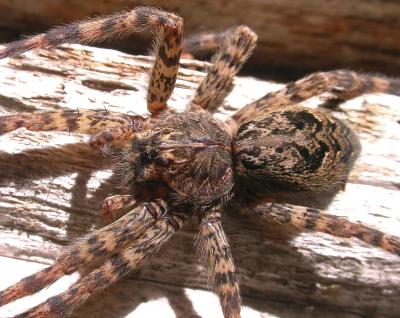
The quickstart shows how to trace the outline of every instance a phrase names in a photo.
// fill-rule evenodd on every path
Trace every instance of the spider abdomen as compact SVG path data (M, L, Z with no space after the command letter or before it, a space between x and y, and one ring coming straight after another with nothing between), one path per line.
M123 169L122 173L126 178L125 182L130 184L137 188L150 181L162 181L168 186L170 193L175 200L196 205L212 204L226 199L230 194L233 184L233 177L231 151L231 138L224 128L224 124L219 122L206 112L186 112L182 113L168 112L159 117L151 119L144 125L144 129L135 134L134 140L123 150L120 165Z
M301 189L328 190L339 186L345 182L350 168L359 150L359 144L354 134L345 124L333 117L319 110L315 110L302 107L288 107L283 109L267 112L255 117L242 124L238 129L234 143L235 153L238 159L236 169L239 174L277 184L288 185Z

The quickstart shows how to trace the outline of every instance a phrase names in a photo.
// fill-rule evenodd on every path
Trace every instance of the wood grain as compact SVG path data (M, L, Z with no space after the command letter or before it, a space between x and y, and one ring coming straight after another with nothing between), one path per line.
M356 0L298 0L294 1L254 0L245 1L235 0L226 1L196 0L192 1L176 0L167 2L160 0L141 1L135 0L88 0L84 1L74 0L18 0L18 1L0 1L0 27L5 34L12 34L18 31L24 34L42 31L53 26L93 16L112 13L142 5L155 6L175 11L185 19L185 35L203 31L223 30L241 24L246 24L255 30L259 37L259 43L253 57L249 62L255 71L261 69L268 70L275 69L290 71L285 75L293 76L294 71L300 72L350 67L355 70L378 71L398 75L400 71L400 61L398 57L400 52L400 5L399 1L369 0L360 1ZM113 42L115 46L129 50L145 49L141 37L134 37L128 40Z
M400 298L400 258L353 239L337 239L327 235L311 233L286 233L285 229L259 223L255 220L232 212L224 216L223 224L232 248L244 299L244 317L360 317L368 316L385 317L398 317L400 313L398 302ZM87 136L58 133L34 133L22 129L0 137L0 252L1 288L18 279L18 270L51 263L63 247L90 230L104 225L96 213L103 199L108 195L118 193L112 173L112 160L93 151L84 142ZM24 111L86 108L90 109L105 108L115 111L145 113L147 73L151 61L149 57L131 56L116 51L77 46L67 46L51 51L41 50L15 58L0 60L0 115ZM342 215L394 235L400 235L400 216L398 206L400 195L400 111L398 106L400 98L386 95L363 96L345 104L337 115L348 119L361 138L363 149L345 190L334 197L328 209L331 213ZM123 317L131 313L137 317L147 317L157 308L170 308L162 312L165 316L190 317L222 317L217 300L207 292L207 278L195 256L193 242L197 229L196 219L155 257L131 277L92 299L74 314L74 318L91 316L102 317ZM236 78L236 86L216 116L225 118L236 109L282 85L246 78ZM205 74L199 71L205 64L194 61L183 61L171 102L178 110L183 108ZM0 310L0 317L22 309L17 305ZM317 206L325 198L311 197L308 204ZM307 102L311 108L319 103L316 98ZM21 266L14 265L15 259L26 261Z

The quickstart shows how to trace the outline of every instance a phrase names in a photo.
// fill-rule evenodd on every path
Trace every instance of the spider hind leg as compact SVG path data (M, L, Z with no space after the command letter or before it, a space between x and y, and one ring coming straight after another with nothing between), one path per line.
M400 256L400 238L386 234L358 223L353 223L345 218L336 216L320 210L305 207L286 204L270 203L265 203L250 209L250 212L268 220L277 222L283 224L289 224L303 230L323 232L338 237L348 238L355 237L373 246L381 248L389 252Z
M252 116L257 116L272 109L277 109L296 105L314 96L320 96L323 101L322 106L328 108L335 108L338 104L367 93L386 93L400 96L400 81L399 79L360 73L347 70L334 70L336 71L320 72L314 73L296 81L288 83L285 87L277 91L269 93L263 97L247 105L235 113L232 117L239 123L246 121Z

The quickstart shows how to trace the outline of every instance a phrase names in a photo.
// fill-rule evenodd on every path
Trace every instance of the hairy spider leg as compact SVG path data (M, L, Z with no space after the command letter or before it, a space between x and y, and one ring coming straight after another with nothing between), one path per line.
M105 263L82 278L75 283L66 291L50 298L41 304L15 317L21 318L54 317L65 317L87 300L91 296L106 288L111 284L126 276L134 269L166 243L183 225L187 220L187 216L182 214L170 214L159 219L146 229L145 233L130 243L126 247L119 250L109 257Z
M159 201L142 204L131 211L113 223L101 229L95 231L79 239L62 254L57 259L54 264L34 274L23 279L17 283L0 292L0 306L4 305L15 300L34 293L53 283L64 275L68 275L88 265L114 254L139 237L154 225L155 220L162 218L165 215L167 207L165 201L157 200Z
M335 70L337 71L321 72L314 73L296 81L288 83L285 87L277 91L269 93L263 97L247 105L232 116L238 123L244 122L253 114L259 114L265 111L270 111L271 108L281 108L287 106L293 106L315 96L322 95L324 102L321 106L329 108L335 108L339 104L345 101L367 93L386 93L400 96L400 80L391 78L366 74L359 74L355 72L346 70Z
M232 88L233 84L233 79L253 51L256 45L257 37L255 33L251 29L246 26L240 26L226 33L226 37L219 50L213 59L213 63L194 95L192 102L195 107L199 106L212 112L215 111Z
M136 129L141 126L145 119L140 116L131 116L120 113L103 110L86 110L82 111L74 110L65 110L63 111L58 111L31 113L21 113L13 115L4 116L0 116L0 135L4 134L22 127L32 131L61 131L81 133L93 135L90 140L90 144L94 147L100 147L106 144L114 142L115 143L124 141L132 137Z
M14 56L36 48L51 48L66 43L78 43L82 44L93 43L114 38L121 38L133 33L142 31L149 28L157 31L157 38L156 43L158 47L157 54L150 78L147 100L147 107L150 113L156 114L162 110L167 108L167 102L172 93L176 79L182 47L182 37L183 23L182 18L172 13L165 12L155 8L147 7L137 7L131 11L69 24L54 28L45 33L34 36L8 44L4 49L0 50L0 59L7 57Z
M400 255L400 238L382 232L357 223L353 223L343 217L332 215L324 211L312 208L286 204L271 203L267 202L252 208L245 209L250 213L255 214L269 221L274 221L283 224L288 224L304 230L321 232L329 234L333 236L347 238L355 237L373 246L381 248L396 255Z
M214 32L195 34L188 37L184 39L183 46L183 55L191 57L197 53L214 53L221 46L228 34L233 30L229 29L222 32Z
M221 223L221 214L219 210L212 210L204 215L201 220L199 233L196 241L197 253L207 269L209 274L209 281L214 290L219 297L224 317L235 318L240 318L240 313L241 301L238 281L230 248Z
M99 213L101 215L105 222L110 223L114 221L120 216L124 214L135 206L136 202L132 195L115 195L108 197L104 200Z

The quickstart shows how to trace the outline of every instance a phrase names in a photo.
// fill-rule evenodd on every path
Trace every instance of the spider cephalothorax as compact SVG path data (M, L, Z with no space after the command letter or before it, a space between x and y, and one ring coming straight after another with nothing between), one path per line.
M195 207L214 205L226 201L230 196L234 181L231 153L231 138L223 123L215 119L207 112L201 109L179 113L171 111L154 118L145 121L141 128L137 130L133 138L123 149L118 166L126 184L131 185L134 193L149 181L163 181L169 196L176 202L189 204Z
M82 43L105 39L151 28L158 31L158 49L149 83L147 106L150 114L149 118L99 110L60 111L37 113L24 113L0 117L0 135L21 127L36 131L55 130L90 134L92 147L101 148L110 144L121 149L117 166L124 185L128 186L130 193L106 198L101 209L103 214L117 220L103 228L92 232L72 245L49 267L16 283L0 293L0 306L38 291L65 275L87 267L92 269L66 291L23 313L18 317L66 317L92 294L103 289L128 274L156 251L178 231L196 210L200 221L196 243L198 253L209 273L210 281L219 297L225 318L239 318L241 303L237 277L229 245L221 225L221 214L227 209L234 207L272 222L291 225L301 229L324 232L340 237L355 237L400 256L400 239L317 209L280 202L259 194L280 188L288 192L298 190L325 191L335 189L343 185L359 149L356 137L346 125L322 110L305 108L299 104L312 96L325 93L336 102L352 98L366 92L388 92L399 94L399 81L358 74L346 70L314 74L267 95L241 109L225 123L216 120L211 115L232 86L234 77L255 47L256 36L248 27L240 26L215 37L220 47L207 73L184 112L178 113L168 108L167 103L175 84L182 47L182 19L174 14L147 7L139 7L128 12L56 28L45 33L10 44L0 51L0 59L40 47L48 48L65 42ZM202 45L201 39L187 41L186 49ZM122 217L116 218L120 211L126 212Z

